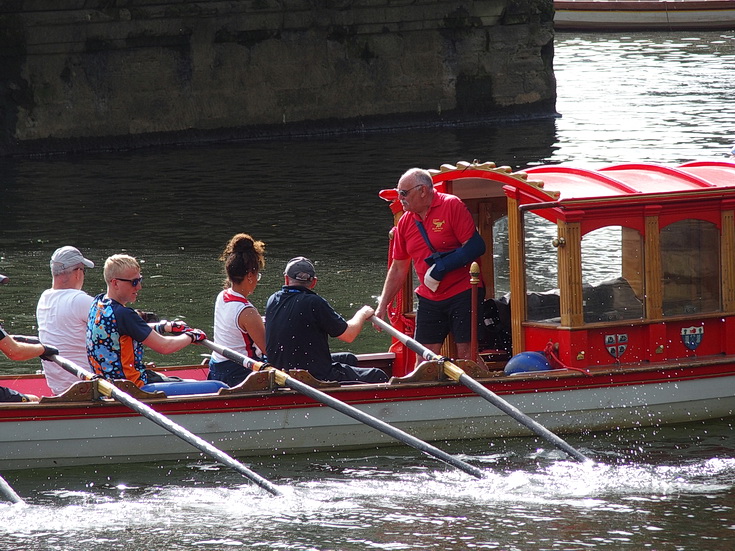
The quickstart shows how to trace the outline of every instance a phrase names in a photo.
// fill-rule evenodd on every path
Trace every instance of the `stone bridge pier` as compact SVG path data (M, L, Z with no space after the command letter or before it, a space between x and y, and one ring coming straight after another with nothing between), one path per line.
M373 130L471 121L554 115L556 91L553 67L553 8L550 0L0 0L0 155L84 150L335 132Z

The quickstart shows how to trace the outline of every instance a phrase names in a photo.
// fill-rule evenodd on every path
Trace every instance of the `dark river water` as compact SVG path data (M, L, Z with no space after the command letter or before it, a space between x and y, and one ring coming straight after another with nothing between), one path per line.
M213 303L223 278L217 256L230 236L243 230L267 243L267 266L253 299L258 308L281 283L285 260L301 254L316 261L320 291L346 316L364 304L374 305L384 279L390 212L376 191L395 186L399 174L413 166L432 168L462 160L489 160L518 169L545 163L574 162L579 164L636 161L674 163L703 158L725 158L735 140L735 33L592 34L558 34L555 58L560 119L472 128L440 129L295 141L280 141L38 159L0 160L0 272L10 276L11 284L0 288L0 317L11 334L35 333L34 314L37 298L50 282L48 259L55 248L72 243L100 265L108 255L124 251L143 260L144 286L137 306L211 331ZM487 478L478 481L403 448L256 459L248 465L283 489L286 497L274 498L225 468L206 461L2 473L29 505L0 504L0 550L372 550L724 550L735 549L735 432L729 419L691 425L568 437L571 444L598 461L593 467L572 463L536 439L448 443L439 446L486 470ZM387 338L368 327L349 348L357 353L384 349ZM171 357L146 355L160 364L199 361L200 350L193 346ZM92 294L103 291L101 269L88 271L85 289ZM35 371L37 362L12 363L2 359L0 367L5 373Z

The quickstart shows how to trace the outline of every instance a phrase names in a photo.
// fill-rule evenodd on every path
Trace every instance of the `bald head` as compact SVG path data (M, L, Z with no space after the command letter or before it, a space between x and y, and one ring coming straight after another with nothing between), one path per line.
M411 168L404 173L399 179L399 188L402 181L410 182L412 186L417 185L422 185L428 188L433 188L433 181L431 175L427 170L419 168Z
M429 172L423 169L417 168L412 168L405 172L399 179L397 189L399 195L399 199L404 211L416 213L422 218L426 215L431 205L434 195L433 181Z

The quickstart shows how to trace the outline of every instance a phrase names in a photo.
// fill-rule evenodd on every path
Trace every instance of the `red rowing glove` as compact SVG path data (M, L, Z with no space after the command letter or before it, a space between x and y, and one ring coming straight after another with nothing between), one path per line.
M175 320L171 322L171 328L170 332L175 335L185 333L191 329L186 323L180 320Z
M188 328L184 333L192 339L192 343L198 343L208 338L202 330L193 328Z
M166 326L170 324L170 333L177 335L187 332L190 328L186 323L180 320L169 321L167 320L162 320L154 325L154 330L163 336L166 332Z

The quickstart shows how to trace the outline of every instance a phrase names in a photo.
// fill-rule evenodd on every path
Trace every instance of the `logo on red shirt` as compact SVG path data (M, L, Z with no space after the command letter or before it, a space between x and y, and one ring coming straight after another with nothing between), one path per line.
M445 220L433 219L432 222L432 231L437 232L441 232L446 221Z

